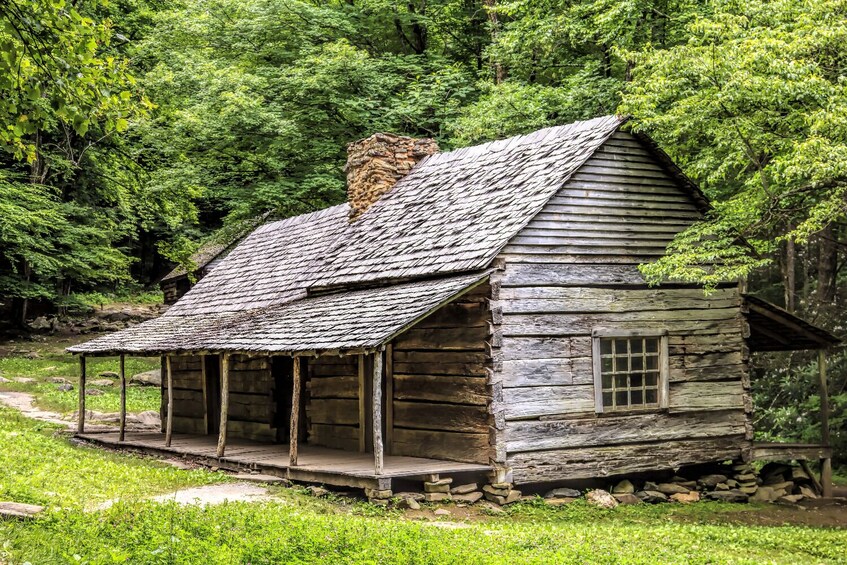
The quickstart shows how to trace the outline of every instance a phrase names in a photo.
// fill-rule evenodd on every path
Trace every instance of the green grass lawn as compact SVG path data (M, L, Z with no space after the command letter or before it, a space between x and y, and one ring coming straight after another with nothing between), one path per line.
M35 397L36 405L43 409L63 413L69 413L77 410L79 373L78 359L54 347L31 348L39 356L32 360L23 355L0 357L0 376L12 380L16 377L32 378L38 382L25 384L16 382L0 383L0 391L16 391L32 393ZM159 410L160 392L157 387L142 387L130 386L127 392L127 408L129 412L139 412L147 410ZM119 383L116 379L114 387L88 387L103 390L103 395L86 397L86 409L102 412L115 412L119 410ZM87 358L87 377L89 381L98 379L101 372L107 371L118 372L118 357L113 357ZM145 358L127 357L126 362L126 372L128 380L131 375L157 368L161 365L158 358ZM58 384L48 381L55 377L61 377L73 384L75 390L64 392L58 390Z
M553 509L535 501L509 507L507 513L449 527L409 519L401 513L361 503L319 500L305 495L298 489L279 489L279 503L233 503L205 508L143 502L139 498L183 487L226 480L220 473L177 470L149 460L72 445L65 437L56 435L54 427L30 421L9 410L0 410L0 499L45 504L49 509L45 517L31 522L0 522L0 563L151 563L203 564L264 563L801 563L844 563L847 559L847 531L793 526L767 527L714 523L716 517L751 510L746 506L713 503L624 507L602 511L579 502ZM125 501L106 510L94 510L100 502L118 496Z

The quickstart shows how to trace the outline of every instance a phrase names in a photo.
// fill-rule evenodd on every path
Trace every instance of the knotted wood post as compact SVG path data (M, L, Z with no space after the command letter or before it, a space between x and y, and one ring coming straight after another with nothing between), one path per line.
M383 473L384 460L383 455L382 420L382 393L383 351L378 351L374 353L373 374L373 408L372 412L373 416L373 448L374 456L375 472L378 476Z
M81 355L79 359L80 372L79 385L78 416L77 429L77 433L80 434L84 433L85 417L85 402L86 380L86 359L84 355Z
M292 375L293 381L292 404L290 420L289 466L293 467L298 465L298 446L299 424L299 418L301 390L301 358L295 356L293 359L293 371Z
M829 426L829 410L828 387L826 352L822 348L819 352L819 381L821 432L821 441L826 447L831 448L831 438ZM820 466L822 493L824 497L829 498L833 497L832 478L832 467L830 458L824 458L820 460Z
M120 418L119 441L122 442L125 440L126 419L126 387L127 387L125 371L125 355L121 353L119 360L120 392Z
M170 447L172 440L173 408L173 383L172 368L171 355L166 355L166 362L167 402L165 447Z
M227 423L229 395L229 382L230 354L224 353L221 357L221 409L219 431L219 435L217 447L217 457L223 457L225 453L227 438Z

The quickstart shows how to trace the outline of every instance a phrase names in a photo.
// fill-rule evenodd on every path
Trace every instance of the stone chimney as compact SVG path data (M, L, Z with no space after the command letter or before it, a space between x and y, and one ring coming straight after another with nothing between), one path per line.
M419 139L385 133L377 133L369 137L352 143L348 147L348 156L346 166L348 200L350 207L349 221L353 221L382 196L386 193L420 161L425 157L439 151L437 143L431 139Z

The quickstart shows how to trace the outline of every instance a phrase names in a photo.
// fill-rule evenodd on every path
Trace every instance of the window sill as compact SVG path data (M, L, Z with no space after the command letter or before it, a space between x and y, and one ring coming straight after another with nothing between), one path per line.
M601 418L625 416L642 415L662 413L668 413L669 409L666 407L659 407L655 408L649 408L625 410L620 409L601 412L596 412L594 416Z

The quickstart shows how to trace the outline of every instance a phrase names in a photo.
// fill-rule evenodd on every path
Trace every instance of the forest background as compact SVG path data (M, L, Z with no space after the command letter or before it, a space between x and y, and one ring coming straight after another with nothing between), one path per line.
M344 201L345 144L381 130L435 138L444 150L610 113L632 115L631 126L652 136L714 202L714 214L677 238L664 259L642 268L649 280L693 281L708 287L718 280L747 276L751 290L844 337L847 327L847 0L280 0L3 0L0 4L0 304L7 323L23 325L39 311L85 309L91 293L124 295L151 287L175 263L187 264L200 242L238 230L256 216L287 217ZM818 440L815 358L794 354L760 359L754 380L758 426L770 438ZM830 357L832 426L837 461L847 462L847 356L842 349Z

